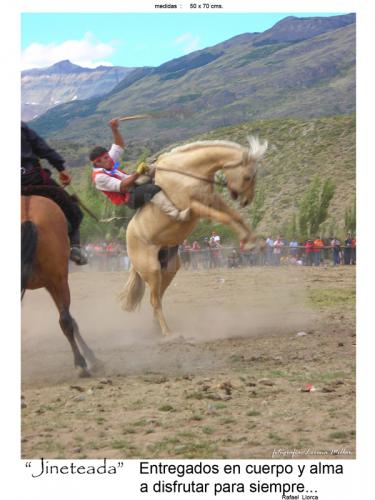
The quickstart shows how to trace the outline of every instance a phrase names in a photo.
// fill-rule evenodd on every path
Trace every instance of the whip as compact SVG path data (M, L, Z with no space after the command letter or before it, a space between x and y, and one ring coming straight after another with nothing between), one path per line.
M191 117L194 113L192 111L184 109L171 109L167 111L155 112L125 116L118 118L119 122L128 121L138 120L145 119L160 119L164 118L169 119L183 119Z
M116 220L124 220L129 219L129 217L119 216L115 216L104 219L99 219L84 203L76 193L70 184L69 188L71 191L77 202L86 213L91 217L98 223L107 223L112 222Z

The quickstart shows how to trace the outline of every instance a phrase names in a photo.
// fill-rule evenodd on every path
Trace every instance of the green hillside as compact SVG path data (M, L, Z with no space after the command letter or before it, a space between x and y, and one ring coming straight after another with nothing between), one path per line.
M344 229L345 210L352 207L355 198L356 160L355 115L345 115L306 120L287 119L263 120L220 129L200 136L200 139L229 139L245 145L247 135L254 134L269 141L269 148L258 177L257 192L264 192L264 215L257 228L257 232L275 234L284 231L285 226L291 221L293 214L298 212L299 203L315 175L323 181L329 178L336 186L335 194L331 203L328 218L322 230L327 234L334 230L340 232ZM251 221L252 207L241 211Z
M353 206L355 195L355 115L345 115L306 120L300 119L278 119L249 122L234 126L217 129L209 133L196 136L184 142L200 140L226 139L246 145L248 135L252 134L268 140L269 148L259 173L256 192L263 194L264 204L260 209L263 214L256 231L261 234L284 232L286 225L290 224L293 214L297 213L299 204L313 178L318 175L321 180L330 179L336 186L335 194L330 207L328 220L323 227L322 233L328 236L333 232L344 234L344 225L345 211ZM85 168L73 170L75 188L96 212L101 211L102 216L123 215L124 210L111 206L102 195L95 196L92 190L88 189L90 168L86 161ZM253 219L254 203L253 205L241 210L242 214L250 223ZM116 228L103 228L103 234ZM237 205L223 192L229 203ZM166 149L170 149L177 144L170 144Z

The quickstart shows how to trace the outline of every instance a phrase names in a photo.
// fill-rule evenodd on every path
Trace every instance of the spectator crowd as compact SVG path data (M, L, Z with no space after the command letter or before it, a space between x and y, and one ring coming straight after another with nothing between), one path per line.
M275 266L288 265L317 266L330 264L334 266L341 265L356 265L356 239L349 232L345 241L340 241L337 237L327 238L318 237L301 242L296 239L288 240L279 235L274 239L271 235L265 239L261 238L255 248L249 249L242 246L238 248L231 246L223 246L220 237L215 230L201 241L195 240L191 242L185 240L179 247L179 253L183 269L189 270L210 269L226 267L233 268L252 266ZM119 241L98 241L87 244L85 248L89 263L89 269L100 271L116 271L127 270L131 267L125 244Z
M179 251L184 268L195 270L199 268L206 269L220 267L227 267L231 268L257 265L264 266L296 265L317 266L330 263L334 266L341 264L356 265L356 239L349 233L343 243L335 237L327 238L318 237L301 242L296 239L288 240L279 235L275 238L271 236L265 239L261 238L258 245L251 250L244 247L234 248L221 245L220 236L214 231L210 238L206 237L201 245L197 240L191 244L186 239L180 247Z
M113 271L128 270L130 267L130 262L127 253L126 247L122 242L116 241L112 241L108 242L104 241L99 241L95 242L89 243L84 247L88 258L88 265L89 269L99 271Z

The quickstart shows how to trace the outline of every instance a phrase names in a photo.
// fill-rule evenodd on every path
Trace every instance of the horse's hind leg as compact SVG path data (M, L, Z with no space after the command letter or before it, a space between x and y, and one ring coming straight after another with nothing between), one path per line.
M73 317L71 317L73 324L74 336L82 350L84 355L89 363L90 369L91 370L96 373L102 370L104 366L103 362L97 358L94 353L85 342L80 333L79 328L77 323Z
M73 352L74 358L74 366L78 369L80 377L86 377L91 375L88 369L87 364L85 359L79 350L74 334L76 324L69 311L70 303L70 294L68 284L67 282L57 289L54 285L45 286L51 295L59 311L60 316L59 319L59 323L62 330L69 342Z
M162 283L162 276L160 263L158 259L159 247L153 246L148 247L143 247L142 252L140 251L129 254L134 267L140 275L143 280L147 283L150 289L150 299L154 314L155 319L158 321L163 335L166 336L172 334L166 322L162 309L161 297Z
M176 252L171 256L167 255L165 262L160 259L160 253L159 256L159 262L161 263L160 278L160 285L158 297L153 298L152 293L152 288L150 284L151 292L151 302L154 308L154 317L159 323L161 327L163 335L167 336L171 335L169 328L166 323L162 309L162 299L165 292L168 287L174 278L177 272L180 267L180 260L176 247Z
M181 266L180 258L178 254L175 254L168 262L167 267L162 267L161 272L161 277L160 298L162 299L165 292L168 287L174 278L177 272Z
M154 312L154 316L158 321L163 335L168 336L172 334L166 322L163 312L162 308L161 293L161 286L162 280L161 271L159 270L152 273L148 273L144 280L148 283L150 289L150 299Z
M85 359L80 352L77 345L74 334L75 329L74 326L75 322L68 310L65 309L60 312L60 317L59 322L61 327L71 346L74 356L74 364L77 369L80 377L86 377L91 376Z

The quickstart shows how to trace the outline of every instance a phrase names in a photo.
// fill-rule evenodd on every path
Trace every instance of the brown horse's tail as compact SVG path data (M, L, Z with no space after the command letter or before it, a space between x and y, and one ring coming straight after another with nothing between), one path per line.
M23 297L26 287L29 278L31 274L35 256L36 252L38 237L38 233L36 225L32 221L28 220L21 224L21 298Z
M122 302L122 309L126 311L134 311L135 309L140 303L143 297L145 290L145 283L141 277L136 271L133 266L130 271L130 275L128 280L124 288L119 297Z

